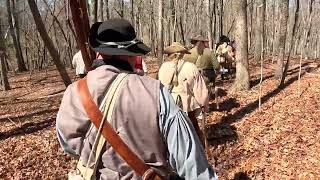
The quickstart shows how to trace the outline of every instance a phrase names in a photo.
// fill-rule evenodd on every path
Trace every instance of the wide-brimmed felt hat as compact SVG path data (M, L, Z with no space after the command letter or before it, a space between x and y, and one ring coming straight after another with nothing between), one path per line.
M229 37L228 37L224 35L222 35L221 37L220 35L219 42L221 43L225 43L223 42L230 43L231 42Z
M104 22L98 22L92 25L90 29L89 36L89 45L93 50L102 54L109 55L124 55L133 56L144 55L151 51L151 49L141 41L136 38L136 34L134 29L132 25L126 20L122 19L111 19Z
M190 53L183 45L178 42L173 42L172 44L164 49L164 54L182 53L186 54L190 54Z
M197 35L197 36L190 38L190 43L193 44L194 44L200 41L203 42L209 42L209 40L205 37L201 35Z

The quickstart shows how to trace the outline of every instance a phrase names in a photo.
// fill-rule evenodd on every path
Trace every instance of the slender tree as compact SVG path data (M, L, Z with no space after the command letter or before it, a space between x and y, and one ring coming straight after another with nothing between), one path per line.
M1 75L0 73L1 79L1 83L3 90L10 90L10 88L7 75L7 71L5 65L5 54L6 50L5 46L4 35L2 29L3 26L2 19L0 19L0 65Z
M110 15L109 4L109 0L105 0L105 4L104 2L105 6L106 12L106 18L109 19L110 19Z
M281 9L280 22L281 26L280 27L279 49L276 68L275 77L277 79L281 79L283 75L284 61L286 49L285 46L286 48L287 25L289 14L289 0L280 0L280 11Z
M99 21L102 21L100 22L104 21L104 9L103 11L104 4L103 0L99 0Z
M18 11L16 6L16 2L15 1L17 0L11 0L12 4L12 11L14 12L12 12L14 23L15 24L14 27L16 33L17 41L20 54L21 52L22 60L24 60L21 46L20 35L20 24L18 16ZM22 61L24 67L26 67L24 61Z
M264 39L265 32L264 31L264 20L265 12L266 0L257 0L257 4L258 4L256 21L255 26L255 43L254 56L255 60L257 63L260 62L261 58L262 48L262 42ZM261 39L261 34L264 37L262 38Z
M18 69L19 72L26 71L27 69L24 63L23 57L20 44L18 40L16 32L14 26L12 16L13 18L12 10L11 12L12 8L11 5L10 0L6 0L7 10L8 17L8 21L10 32L13 42L16 54ZM17 22L17 19L16 20Z
M28 3L38 30L41 37L50 54L53 59L54 63L56 66L65 85L67 86L72 83L71 82L70 78L63 64L61 63L60 56L58 52L48 34L45 28L45 26L40 15L38 8L34 0L28 0Z
M131 22L134 27L135 27L135 22L134 18L135 20L134 6L134 0L130 0L131 4L131 13L130 11L131 15Z
M158 60L160 65L162 64L163 56L163 0L157 0L159 1L158 14Z
M284 83L287 73L290 63L290 58L293 47L295 37L296 39L297 23L299 15L300 4L300 0L296 0L296 4L295 17L293 23L292 36L290 44L289 53L286 64L285 65L283 75L281 79L280 86L284 85ZM301 64L302 54L301 56L300 62L300 66L301 68ZM299 73L299 77L300 79L300 75Z
M236 12L235 17L236 17L235 22L235 41L237 45L237 49L236 58L237 59L236 66L236 78L234 84L231 89L231 92L235 92L243 90L248 90L250 87L249 79L248 60L248 43L247 22L247 0L236 0L238 1L234 1L234 8L235 8L234 12Z
M93 7L92 11L93 13L92 12L93 17L93 21L94 23L98 21L98 0L93 0L93 4L92 9Z
M210 11L210 0L205 0L206 11L206 15L207 29L207 34L209 41L209 48L212 49L212 17L209 15L211 14Z

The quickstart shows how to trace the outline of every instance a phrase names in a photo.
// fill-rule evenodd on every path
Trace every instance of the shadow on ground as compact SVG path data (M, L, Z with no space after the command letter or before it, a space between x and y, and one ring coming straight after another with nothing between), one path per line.
M244 172L239 172L235 174L233 179L236 180L251 180L251 178Z
M213 124L209 126L207 132L209 133L207 134L208 140L210 145L215 145L224 144L231 141L237 141L238 139L238 133L237 135L236 129L232 124L242 119L244 116L253 112L259 107L259 99L257 99L257 100L251 103L240 109L234 113L223 117L222 118L219 123ZM281 86L278 87L261 98L261 103L263 104L265 103L273 97L275 96L287 87L292 84L299 79L298 74L297 75L290 78ZM224 107L226 111L231 109L235 107L235 106L239 107L239 105L236 100L231 98L225 102ZM305 75L306 73L310 71L310 68L306 67L301 74L301 77ZM299 72L299 70L295 70L296 68L292 70L290 70L290 74L297 73ZM221 106L223 107L223 102ZM305 66L308 64L304 65Z
M55 120L56 119L49 119L39 122L35 123L33 122L23 124L21 127L17 127L6 132L1 132L0 135L0 140L4 140L8 138L13 137L29 134L33 133L37 131L39 131L48 127L50 127L54 124Z

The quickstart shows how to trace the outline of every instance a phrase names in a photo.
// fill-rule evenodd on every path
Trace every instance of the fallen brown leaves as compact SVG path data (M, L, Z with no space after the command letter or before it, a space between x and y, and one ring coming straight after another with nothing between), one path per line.
M265 79L263 83L262 110L258 112L258 95L259 67L252 67L251 76L253 88L249 91L237 93L232 95L228 94L228 88L232 85L232 80L219 84L220 103L220 111L215 110L213 105L213 111L208 114L208 135L213 156L211 161L217 170L220 179L243 179L247 178L258 179L320 179L320 117L320 72L318 68L319 62L305 62L303 68L301 83L302 94L300 98L297 93L297 78L298 70L297 66L293 65L286 82L284 89L277 89L277 81L272 78L273 67L270 63L265 65ZM0 92L0 179L65 179L69 170L75 167L75 161L63 153L56 138L55 129L55 116L61 100L61 91L65 88L56 71L50 69L47 74L43 71L34 73L30 82L28 74L22 74L10 78L10 84L13 89L7 92ZM151 74L156 74L158 66L153 60L147 59ZM310 69L308 73L303 72Z
M258 111L258 86L254 86L251 91L239 93L233 96L229 95L223 97L224 102L231 98L236 98L240 106L220 112L213 112L211 116L211 122L215 129L225 129L234 132L230 133L233 138L229 137L231 135L221 135L215 131L209 132L217 135L211 140L214 157L213 163L218 170L219 176L223 179L235 179L240 172L242 174L241 178L264 179L319 179L320 177L320 114L320 93L319 89L320 81L320 77L310 76L306 75L302 77L301 86L304 91L300 99L297 90L297 71L293 70L287 78L285 89L277 90L278 81L271 78L266 79L263 84L262 112ZM272 71L267 71L266 76L271 75L273 69L269 69ZM310 70L307 66L304 70Z
M8 92L0 92L0 170L0 179L65 179L68 172L75 165L74 161L68 156L64 154L57 140L55 130L55 118L61 99L62 95L38 98L42 96L58 93L65 88L56 72L51 69L46 76L44 72L37 72L35 76L34 74L29 82L29 74L21 74L14 77L10 78L10 83L12 90Z

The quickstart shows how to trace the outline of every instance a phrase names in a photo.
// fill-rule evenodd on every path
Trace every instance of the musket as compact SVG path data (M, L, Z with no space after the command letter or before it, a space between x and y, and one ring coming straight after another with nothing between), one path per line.
M94 59L95 59L95 55L94 51L91 50L88 44L88 38L90 27L88 13L86 2L85 0L69 0L70 10L71 8L72 19L74 27L76 37L76 41L82 55L87 72L88 71L92 70L91 66Z
M205 108L201 106L201 104L195 99L195 95L194 95L193 90L192 92L188 84L187 85L188 90L194 98L196 103L197 104L201 107L202 117L201 121L202 131L204 139L204 146L203 148L205 149L207 157L207 159L210 159L212 156L209 146L209 144L207 138L207 131L206 124L207 124L206 120L206 116L207 116ZM199 133L198 135L199 139L201 136Z

